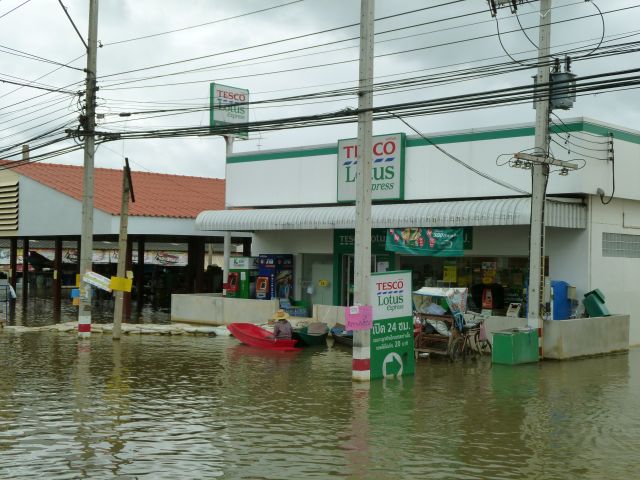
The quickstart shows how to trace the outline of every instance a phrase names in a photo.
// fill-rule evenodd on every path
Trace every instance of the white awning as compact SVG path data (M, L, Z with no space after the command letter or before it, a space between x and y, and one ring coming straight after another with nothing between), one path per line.
M418 203L372 205L372 228L435 227L486 226L502 226L530 225L530 198L504 198L479 200ZM250 231L352 229L355 225L355 206L335 206L333 207L311 207L241 210L207 211L201 212L196 219L196 230L217 230ZM586 228L586 208L580 201L547 199L545 209L546 226L566 228Z

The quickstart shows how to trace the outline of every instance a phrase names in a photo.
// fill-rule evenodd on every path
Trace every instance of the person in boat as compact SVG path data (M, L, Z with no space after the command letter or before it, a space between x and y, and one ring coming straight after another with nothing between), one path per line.
M274 325L273 335L277 339L291 339L293 331L292 326L288 320L289 316L284 310L280 309L273 315L272 319L276 321Z

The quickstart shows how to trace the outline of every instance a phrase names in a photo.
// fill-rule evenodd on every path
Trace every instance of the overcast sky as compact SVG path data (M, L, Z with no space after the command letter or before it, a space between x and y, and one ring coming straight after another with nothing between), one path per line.
M186 107L207 107L211 81L248 89L254 102L357 85L359 27L337 28L359 23L360 0L101 0L99 9L98 92L98 129L127 131L208 125L208 111L174 115L142 113L120 118L119 113ZM376 0L376 33L374 76L376 83L508 60L496 36L496 25L484 0L449 2L442 0ZM85 48L56 0L0 0L0 79L23 83L37 80L39 85L75 91L84 90ZM221 137L113 141L97 148L96 167L120 168L126 155L135 170L223 178L225 146ZM77 127L77 97L0 82L0 148L10 147L42 133ZM407 119L424 134L533 121L535 113L530 104ZM640 120L638 89L579 97L572 111L556 112L563 118L585 116L637 130ZM249 140L235 142L235 152L297 147L331 142L357 136L356 124L252 134ZM528 84L535 69L444 86L375 95L374 106L378 106ZM631 0L595 0L604 15L604 44L640 40L640 8L606 13L639 4ZM603 35L602 18L598 15L552 25L552 51L597 45ZM250 121L338 111L358 104L352 95L334 100L280 103L269 107L260 104L251 109ZM500 29L504 33L501 38L505 48L519 62L536 55L533 47L507 8L498 13ZM637 67L638 53L574 61L573 72L581 76ZM594 4L578 0L553 0L552 22L598 14ZM89 0L62 0L83 37L87 38ZM539 1L519 6L519 19L532 41L536 43ZM375 122L374 134L410 132L400 121ZM83 164L81 151L49 160L57 163ZM261 47L257 45L330 29L334 31ZM396 14L445 3L450 5L403 15ZM481 40L461 41L478 36L490 36ZM60 66L43 60L67 64L75 69ZM180 61L162 68L145 68ZM25 54L36 55L42 59L25 58ZM143 38L172 30L180 31Z

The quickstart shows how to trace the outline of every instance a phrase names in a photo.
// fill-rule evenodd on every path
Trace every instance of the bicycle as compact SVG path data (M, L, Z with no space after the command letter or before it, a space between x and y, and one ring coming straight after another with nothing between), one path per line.
M452 337L449 343L448 350L449 358L454 361L461 357L463 360L468 357L473 357L487 353L491 353L491 345L486 336L484 325L484 316L475 322L467 323L461 314L455 317L454 327L452 330Z

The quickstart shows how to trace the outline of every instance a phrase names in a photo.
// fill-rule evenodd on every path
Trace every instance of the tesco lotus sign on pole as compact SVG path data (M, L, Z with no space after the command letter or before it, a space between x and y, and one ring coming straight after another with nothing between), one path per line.
M249 90L214 83L210 83L210 127L215 127L234 124L247 125L249 121ZM245 127L227 136L231 136L244 139L248 139L248 127Z

